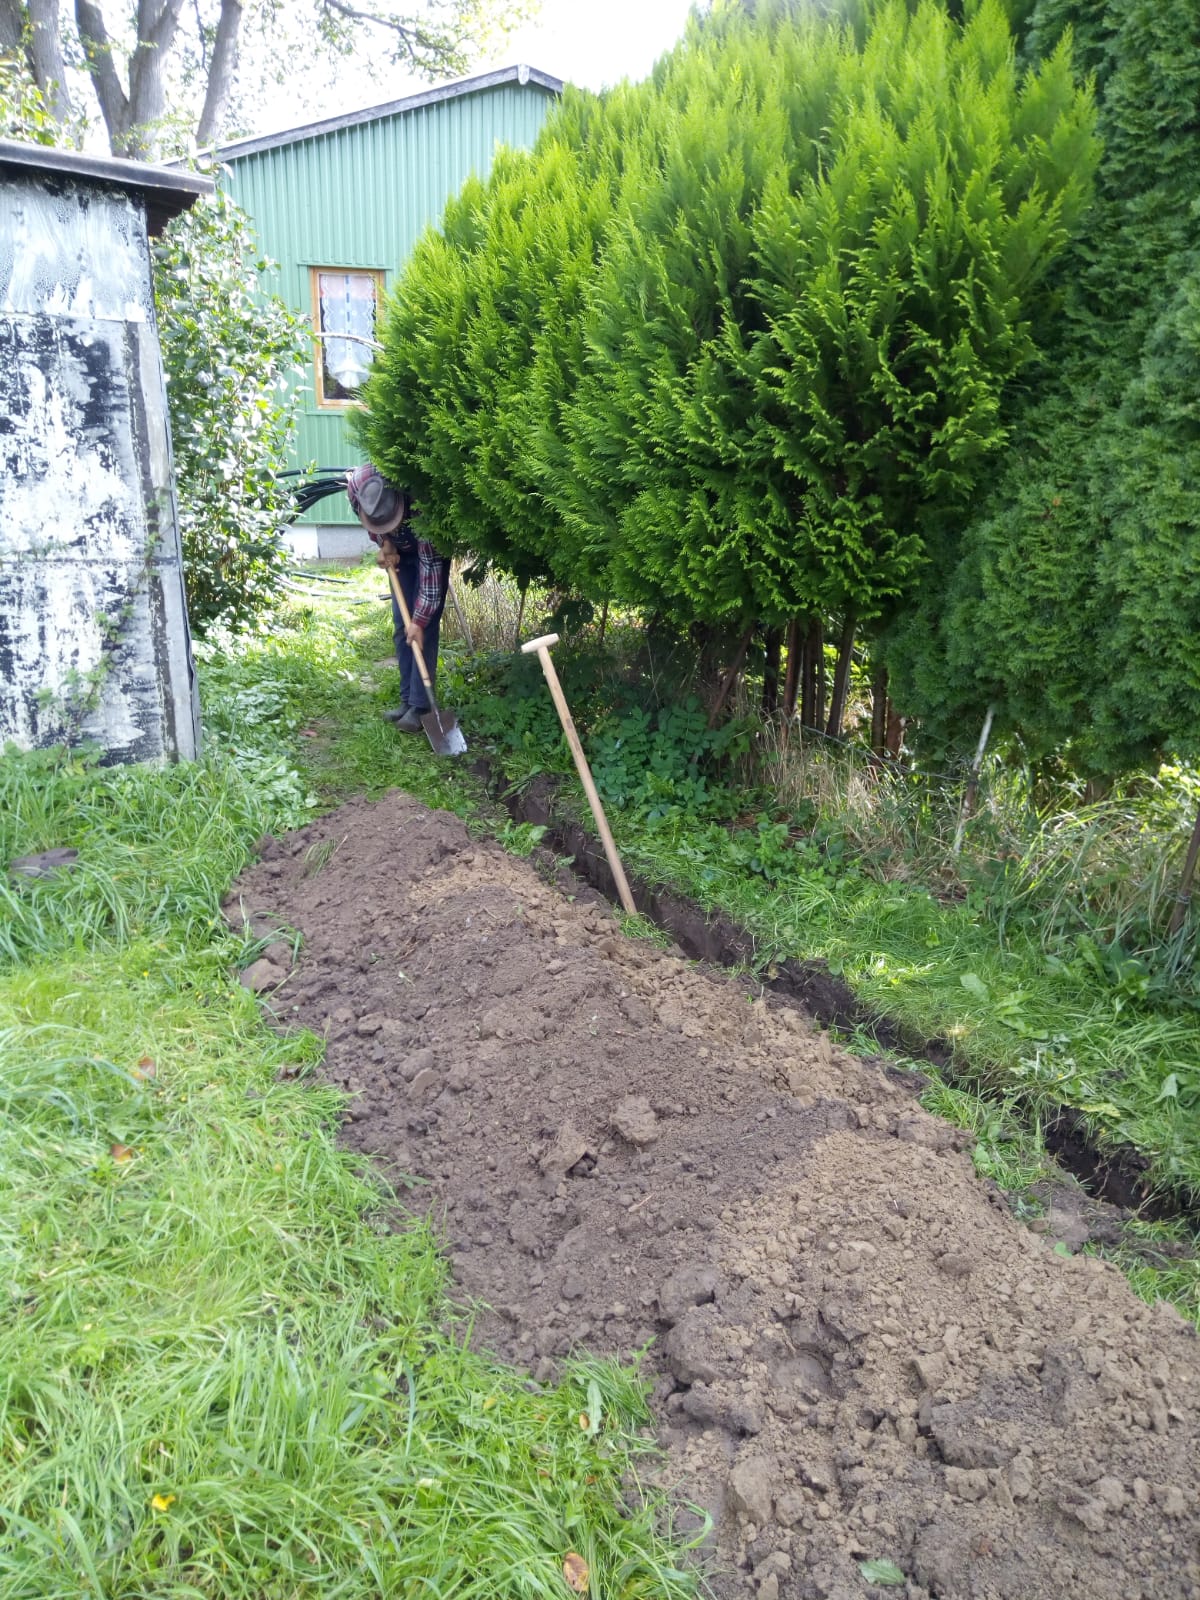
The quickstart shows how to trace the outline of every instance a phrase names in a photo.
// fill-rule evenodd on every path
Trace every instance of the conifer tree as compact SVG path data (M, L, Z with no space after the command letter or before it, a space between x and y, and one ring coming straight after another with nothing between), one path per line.
M790 6L760 6L755 19L726 27L711 60L694 41L686 97L665 154L623 198L586 321L587 371L568 421L572 471L546 487L566 519L606 552L612 592L647 606L709 621L781 623L797 613L849 611L864 619L884 618L920 572L932 530L962 506L986 457L1004 442L998 404L1004 384L1034 353L1027 323L1041 278L1084 206L1094 156L1089 101L1073 84L1067 47L1022 78L1002 6L983 0L960 29L934 0L912 6L893 0L869 7L861 30Z
M1106 148L1090 224L1060 271L1063 315L1038 387L1012 422L1012 443L1003 474L965 529L960 554L924 592L921 607L888 645L894 688L907 710L922 715L931 743L952 743L995 706L1000 731L1017 735L1032 758L1056 756L1089 776L1106 777L1200 747L1200 408L1200 226L1194 196L1200 151L1200 11L1193 0L1130 0L1098 5L1042 0L1032 18L1030 43L1041 47L1073 24L1099 77L1100 126Z

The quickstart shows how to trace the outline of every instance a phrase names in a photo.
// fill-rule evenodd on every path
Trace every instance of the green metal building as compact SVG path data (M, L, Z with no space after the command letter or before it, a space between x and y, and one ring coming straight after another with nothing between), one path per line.
M217 153L229 169L228 192L252 219L262 250L281 267L276 292L312 322L314 355L303 393L294 465L344 466L363 458L350 439L346 420L355 387L366 373L381 295L391 286L426 226L439 221L446 203L472 174L486 176L497 146L530 147L563 86L560 80L523 64L452 82L399 100L275 134L231 143ZM298 523L292 541L305 556L350 554L365 542L343 495L320 501Z

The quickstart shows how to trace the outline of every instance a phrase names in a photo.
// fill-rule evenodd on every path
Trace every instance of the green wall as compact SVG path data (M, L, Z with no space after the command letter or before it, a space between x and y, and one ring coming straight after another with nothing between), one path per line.
M533 143L556 96L539 84L510 82L459 94L348 127L320 133L240 156L234 147L221 155L229 165L228 191L253 220L262 251L281 266L276 286L280 296L311 320L310 267L382 268L389 289L425 227L440 220L445 204L471 174L487 175L497 144L526 148ZM316 408L312 367L305 381L294 465L348 466L362 460L362 453L350 442L344 412ZM354 523L345 498L336 494L319 503L301 522Z

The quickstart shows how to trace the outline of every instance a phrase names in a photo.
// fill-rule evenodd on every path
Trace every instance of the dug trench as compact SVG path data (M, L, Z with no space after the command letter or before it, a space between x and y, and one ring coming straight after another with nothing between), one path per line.
M847 1056L801 1010L647 942L627 938L599 897L568 893L452 818L395 791L377 802L353 801L281 842L267 839L225 909L258 939L294 929L302 936L295 968L282 938L244 975L286 1027L302 1024L326 1036L325 1076L352 1094L343 1136L405 1187L406 1205L438 1222L463 1296L479 1303L476 1341L545 1381L570 1350L645 1358L663 1456L661 1475L685 1532L712 1518L702 1557L717 1596L818 1600L904 1592L913 1600L1140 1600L1200 1596L1200 1347L1172 1307L1143 1305L1114 1268L1026 1229L975 1175L962 1133L926 1114L878 1063ZM860 1564L886 1559L904 1571L905 1586L873 1591Z
M1200 1229L1200 1198L1181 1190L1170 1192L1149 1181L1147 1157L1127 1144L1098 1149L1081 1114L1062 1104L1048 1112L1039 1107L1038 1120L1045 1143L1057 1161L1099 1204L1092 1210L1099 1242L1110 1243L1121 1231L1121 1218L1112 1211L1133 1211L1147 1220L1180 1221ZM958 1061L947 1039L921 1037L910 1027L862 1003L847 983L820 960L790 958L775 963L760 978L764 988L801 1006L819 1022L834 1029L866 1031L882 1049L911 1061L931 1063L947 1080L980 1089L978 1077ZM513 820L545 828L547 848L568 855L576 873L614 905L618 898L614 879L599 839L556 807L557 784L543 774L519 788L508 784L489 762L479 761L474 768L495 800L504 806ZM755 936L728 916L706 910L682 893L629 874L631 893L639 912L674 940L685 954L714 965L740 969L756 962Z

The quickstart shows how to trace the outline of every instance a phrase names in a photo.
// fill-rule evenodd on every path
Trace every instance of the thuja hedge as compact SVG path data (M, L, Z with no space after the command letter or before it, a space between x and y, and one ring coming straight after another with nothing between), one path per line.
M1195 0L1041 0L1032 18L1031 49L1051 47L1070 27L1081 62L1095 74L1104 154L1088 224L1056 270L1063 314L1044 342L1044 361L1023 404L1014 410L1005 468L974 509L957 547L935 569L889 648L896 692L925 715L927 731L953 743L958 728L980 726L988 705L995 706L998 730L1018 735L1030 757L1064 757L1078 770L1101 778L1155 762L1164 753L1200 754L1200 223L1195 184L1200 161L1200 9Z
M362 442L387 473L413 488L435 541L590 596L623 601L674 619L742 628L830 614L876 631L893 621L962 521L968 499L1006 439L1002 394L1035 353L1034 329L1047 318L1046 273L1085 211L1097 154L1090 94L1076 82L1065 35L1036 65L1021 67L1001 0L969 2L958 19L938 0L850 0L835 7L761 0L756 6L717 5L645 81L595 98L569 92L531 154L502 154L487 182L470 184L419 246L388 305L381 354L365 392Z

